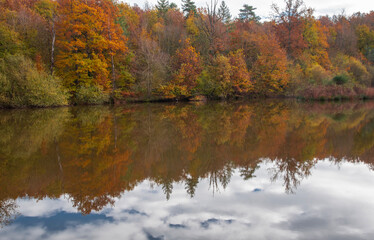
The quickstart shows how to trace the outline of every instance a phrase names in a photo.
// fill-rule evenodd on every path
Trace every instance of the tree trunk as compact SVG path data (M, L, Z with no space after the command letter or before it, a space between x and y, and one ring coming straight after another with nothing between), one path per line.
M52 36L51 53L51 64L50 68L51 74L52 75L54 71L54 56L55 46L56 34L55 25L55 21L56 20L52 19Z

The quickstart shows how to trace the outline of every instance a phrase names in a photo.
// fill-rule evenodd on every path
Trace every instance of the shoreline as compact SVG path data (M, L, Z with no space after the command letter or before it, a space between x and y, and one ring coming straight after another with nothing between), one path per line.
M47 109L67 107L84 106L95 106L108 105L117 106L129 104L136 104L159 103L176 103L211 102L220 102L253 101L275 99L284 100L295 100L299 102L314 102L318 103L335 102L361 102L370 101L374 100L374 96L353 96L331 96L327 97L323 96L321 97L313 98L302 96L292 96L280 95L278 96L270 96L248 97L240 97L224 99L211 99L204 96L196 99L195 98L189 99L190 98L178 99L163 98L151 99L132 99L116 100L104 103L96 104L73 104L54 106L26 106L18 107L0 106L0 109L6 109L13 110L20 109Z

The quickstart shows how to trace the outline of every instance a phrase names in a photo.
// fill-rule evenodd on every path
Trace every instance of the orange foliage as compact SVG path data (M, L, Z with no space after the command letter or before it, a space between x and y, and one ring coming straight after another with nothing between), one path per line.
M122 31L117 24L113 23L116 15L116 10L108 0L103 1L63 0L59 0L59 5L58 9L60 20L56 26L57 36L56 44L59 49L56 64L58 74L63 78L65 86L73 91L80 85L99 85L107 89L110 87L110 58L118 51L126 52L125 40L122 35Z
M288 83L289 77L287 70L287 58L284 50L280 48L279 44L271 35L259 34L254 37L254 42L259 53L256 60L253 65L252 71L254 82L254 88L255 93L262 95L268 95L281 94L286 88Z
M247 68L244 58L243 51L239 50L235 52L231 52L229 55L229 61L231 66L232 74L231 78L232 83L232 87L235 95L243 95L247 93L251 90L252 86L252 84L250 80L250 75Z
M173 59L173 68L175 72L171 81L171 83L166 86L162 86L160 91L167 97L175 98L176 97L188 97L192 95L192 90L196 87L197 83L196 81L198 77L202 70L200 59L199 55L191 44L189 39L186 39L184 43L184 47L178 50L175 55Z

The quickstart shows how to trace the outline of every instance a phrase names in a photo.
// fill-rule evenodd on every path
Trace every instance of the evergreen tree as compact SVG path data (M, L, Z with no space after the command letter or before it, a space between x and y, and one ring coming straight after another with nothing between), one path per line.
M244 4L242 9L238 10L240 11L239 15L239 19L242 21L248 21L246 22L254 21L258 22L261 18L256 15L254 11L255 10L257 9L252 6L247 5L249 4Z
M157 3L156 8L158 11L159 16L160 16L164 17L168 10L169 10L170 6L169 1L167 0L158 0Z
M171 4L170 2L169 9L177 9L178 7L176 3L172 2Z
M182 9L183 11L186 15L188 17L190 13L196 14L196 7L195 2L194 2L191 0L182 0Z
M230 10L229 9L225 2L226 1L222 1L220 6L218 10L218 15L221 20L225 23L226 23L230 22L231 18Z

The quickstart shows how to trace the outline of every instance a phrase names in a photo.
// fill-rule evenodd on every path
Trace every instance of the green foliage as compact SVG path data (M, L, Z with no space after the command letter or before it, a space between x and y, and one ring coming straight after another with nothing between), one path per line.
M23 42L19 40L19 34L0 22L0 58L4 58L6 54L15 54L23 50L24 50L24 46Z
M217 87L217 85L211 75L209 70L206 69L202 71L202 72L197 80L197 89L199 93L206 96L210 98L217 98L219 95L219 90Z
M374 57L373 59L374 51L374 31L370 29L367 25L361 25L357 27L356 32L358 39L358 47L361 53L365 56L371 61L374 62Z
M370 84L370 75L365 66L359 60L354 58L350 58L347 71L351 74L356 83L367 86L371 85Z
M229 23L231 19L232 15L231 17L230 11L228 7L225 2L226 1L222 1L220 6L218 10L218 15L223 22L225 23Z
M183 13L185 13L187 17L192 13L192 14L196 14L196 7L195 2L194 2L191 0L182 0L182 7Z
M208 71L204 71L198 81L199 85L199 90L204 94L211 98L222 98L237 97L246 94L251 90L252 86L250 79L249 73L245 65L243 53L240 50L235 52L231 52L228 56L218 55L214 61L213 66L209 67Z
M167 12L171 7L171 5L170 5L168 0L158 0L157 3L156 8L158 12L158 15L161 17L165 17L165 15Z
M53 18L56 13L57 4L58 3L52 0L39 0L35 5L35 11L41 15L43 17L49 21L52 21Z
M318 64L313 64L313 65L309 67L305 70L305 74L309 81L315 84L322 84L327 83L328 80L331 79L329 72L323 68L323 67Z
M105 92L97 86L82 86L78 88L76 94L75 92L74 102L77 104L90 104L94 105L95 104L99 104L108 103L110 99L110 98L109 94Z
M347 75L343 74L335 76L332 80L335 84L339 85L343 85L347 83L349 81L349 77Z
M65 90L61 86L59 79L46 73L43 71L38 71L32 61L22 55L6 55L4 59L0 63L0 105L11 107L22 107L31 106L38 107L59 106L68 104L68 96Z
M239 15L239 19L242 21L250 22L251 21L255 21L257 22L261 20L261 18L256 15L254 11L257 9L252 6L247 5L249 4L244 4L242 9L238 10L240 11Z
M118 76L116 80L116 91L123 92L130 92L132 89L135 83L136 79L134 75L131 70L131 66L134 64L132 62L134 58L134 53L130 52L124 56L121 56L121 59L115 61L117 64L116 68L119 69Z

